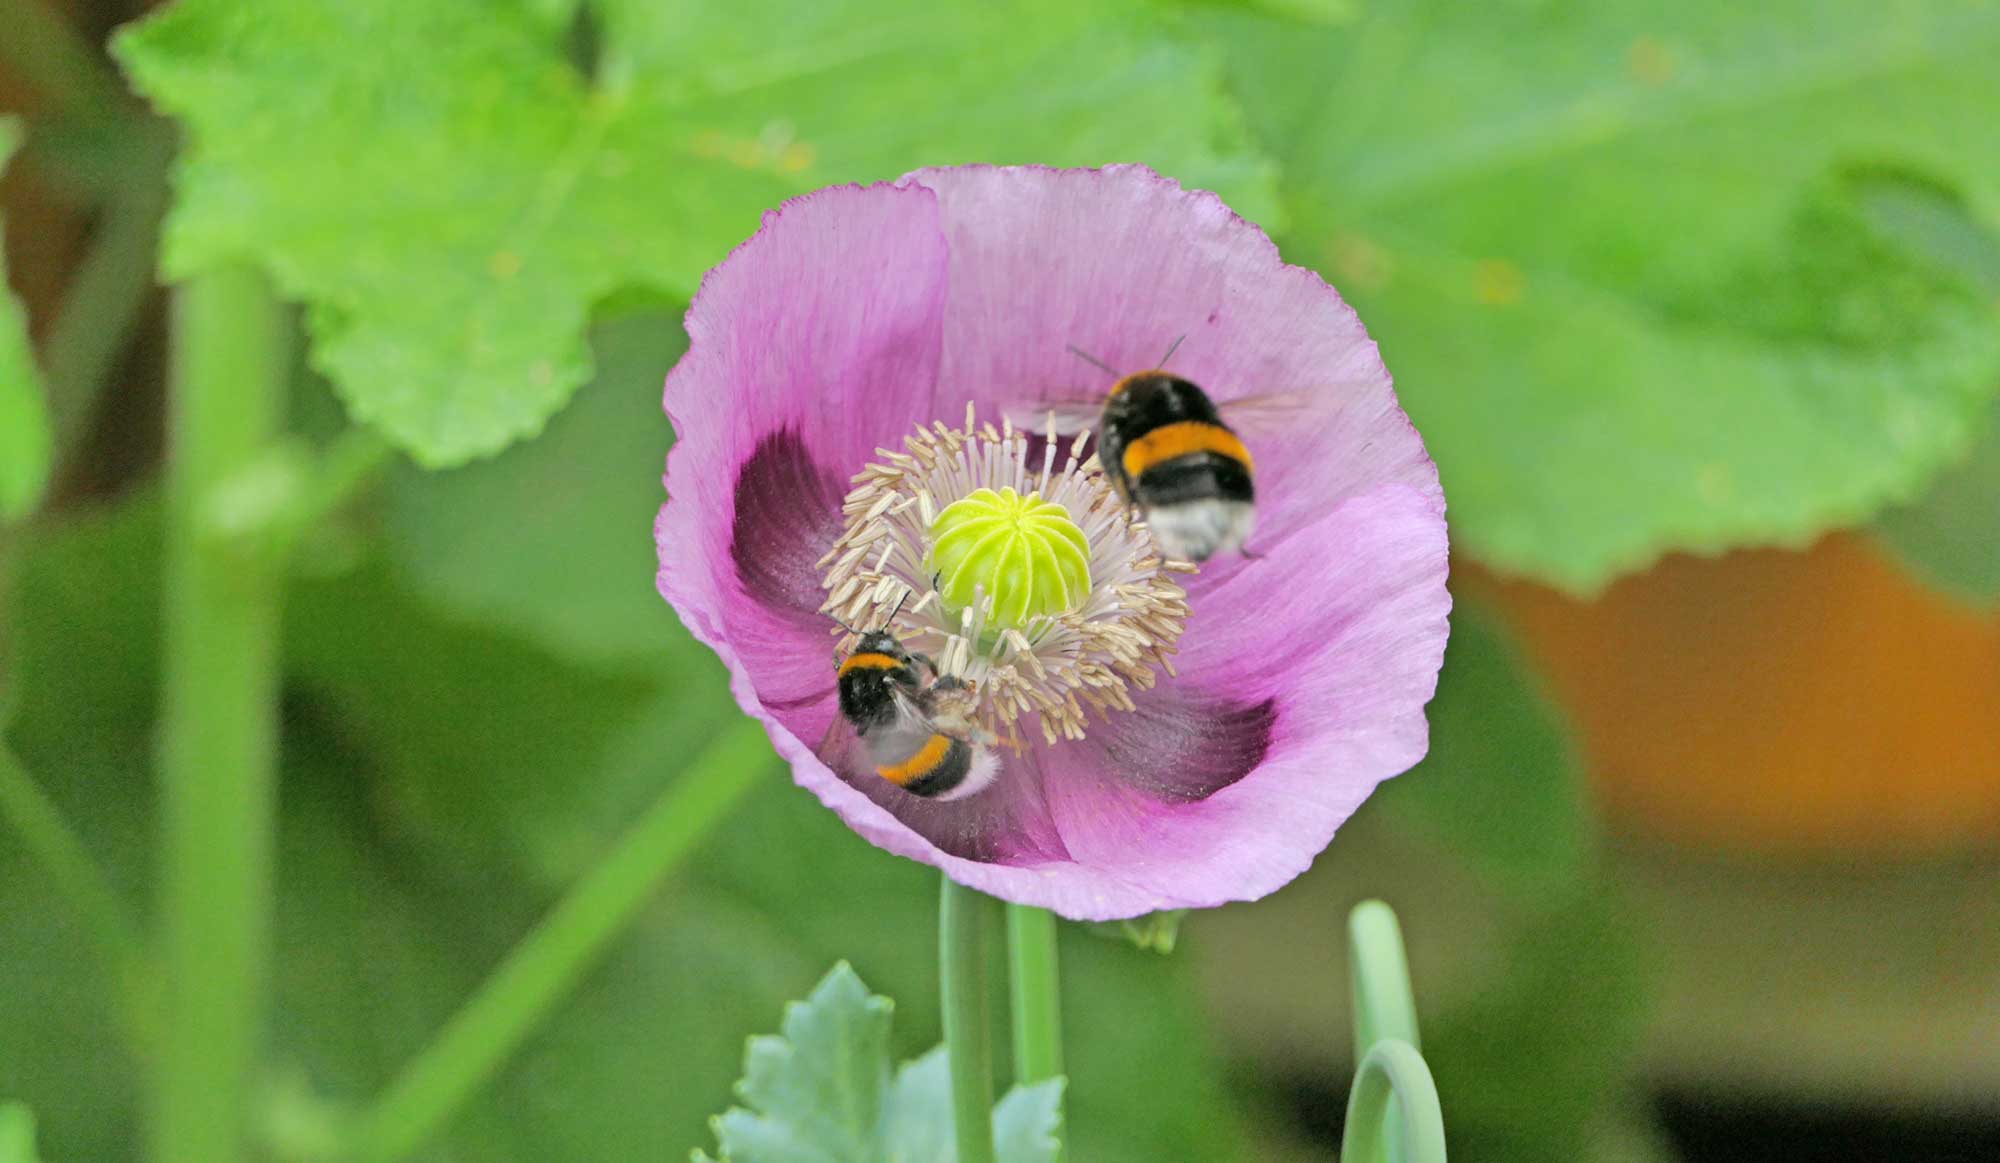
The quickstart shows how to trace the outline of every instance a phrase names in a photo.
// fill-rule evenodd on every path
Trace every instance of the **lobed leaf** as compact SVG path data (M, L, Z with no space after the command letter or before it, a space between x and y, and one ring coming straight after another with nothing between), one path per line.
M767 0L725 6L609 0L592 8L592 59L576 60L558 5L520 1L475 5L413 5L394 0L284 0L247 9L228 0L185 0L121 34L114 47L139 89L189 129L165 253L176 275L237 257L264 263L287 294L308 302L317 360L353 411L431 467L461 463L536 432L590 374L583 330L595 303L628 292L691 296L700 274L755 229L760 211L830 182L885 180L922 165L980 161L1082 164L1144 159L1193 183L1225 189L1248 214L1273 212L1266 164L1245 146L1215 60L1167 34L1160 15L1137 0L1076 6L1056 0L915 9L887 0L853 0L803 7Z
M844 961L831 970L805 1001L787 1006L782 1035L751 1038L738 1094L749 1106L734 1108L714 1121L723 1163L950 1163L955 1159L949 1067L943 1046L889 1074L890 1001L871 995ZM996 1149L1001 1163L1051 1163L1059 1149L1055 1136L1062 1080L1015 1088L994 1108Z
M1372 7L1350 27L1331 31L1219 12L1203 22L1226 43L1245 110L1284 164L1293 257L1318 265L1366 319L1443 473L1457 543L1487 563L1587 592L1669 550L1797 542L1915 494L1934 470L1963 452L2000 378L2000 310L1964 265L1883 222L1873 206L1886 192L1947 205L1965 233L2000 237L2000 141L1989 130L2000 11L1943 3L1886 8L1853 0L1752 5L1460 6L1420 1Z

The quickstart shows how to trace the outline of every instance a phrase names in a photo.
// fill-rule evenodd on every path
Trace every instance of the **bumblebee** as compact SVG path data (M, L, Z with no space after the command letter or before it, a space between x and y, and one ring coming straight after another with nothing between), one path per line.
M984 790L998 774L999 762L972 716L975 691L959 678L939 675L928 657L905 650L893 634L881 629L863 635L855 650L838 664L838 693L841 712L866 746L877 774L913 796L943 800L965 798Z
M1113 387L1099 417L1099 460L1110 483L1123 499L1137 507L1167 556L1201 562L1218 553L1239 551L1254 527L1253 461L1247 448L1203 390L1187 380L1157 368L1122 377Z

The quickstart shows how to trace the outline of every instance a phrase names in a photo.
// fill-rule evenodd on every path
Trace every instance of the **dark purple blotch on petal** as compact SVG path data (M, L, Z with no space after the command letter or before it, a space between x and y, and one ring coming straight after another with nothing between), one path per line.
M841 532L840 504L842 495L837 478L814 462L801 435L787 428L763 437L737 475L731 554L743 592L770 611L797 619L800 623L820 621L819 608L825 596L816 563L832 546Z
M1113 771L1130 787L1167 803L1190 803L1203 800L1244 777L1261 763L1268 749L1276 716L1275 699L1238 704L1157 693L1140 698L1134 711L1112 715L1108 722L1091 727L1092 736L1102 736L1101 751Z

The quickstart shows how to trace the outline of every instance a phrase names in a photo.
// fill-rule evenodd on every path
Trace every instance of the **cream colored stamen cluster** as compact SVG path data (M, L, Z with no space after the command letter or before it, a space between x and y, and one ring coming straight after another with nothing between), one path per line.
M1047 742L1084 737L1089 708L1100 714L1133 708L1129 688L1151 688L1159 671L1174 674L1170 659L1188 613L1185 592L1172 575L1192 571L1191 564L1164 560L1150 535L1111 489L1093 458L1079 457L1086 435L1062 445L1052 436L1037 464L1029 465L1027 436L1011 428L978 423L970 406L961 430L940 422L905 439L905 451L877 450L881 458L858 473L843 505L844 531L832 550L818 563L828 598L821 609L838 622L863 632L888 626L908 650L929 655L940 672L975 683L981 724L1018 750L1029 719ZM994 595L982 593L956 614L949 612L925 569L931 527L943 508L981 488L1009 488L1061 504L1089 540L1091 588L1079 606L1065 613L1035 617L1012 629L993 626ZM843 652L856 644L853 634L839 630Z

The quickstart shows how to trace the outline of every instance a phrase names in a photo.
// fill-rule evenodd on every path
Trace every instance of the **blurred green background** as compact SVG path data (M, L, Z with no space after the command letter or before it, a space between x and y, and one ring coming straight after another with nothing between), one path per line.
M291 308L287 471L329 483L287 558L270 1005L252 1120L263 1158L323 1159L338 1121L393 1080L500 958L657 798L716 776L689 762L738 718L719 666L654 594L650 532L670 430L657 404L697 279L789 194L948 162L1144 163L1227 198L1358 306L1441 468L1451 508L1458 607L1425 763L1372 798L1306 877L1268 900L1189 917L1170 956L1072 925L1063 933L1073 1159L1088 1163L1331 1158L1349 1071L1340 924L1353 901L1381 895L1401 911L1455 1158L1470 1160L2000 1159L2000 432L2000 8L1990 4L1400 4L1357 0L979 5L352 0L182 0L105 47L146 5L125 0L0 0L7 299L0 301L0 722L13 755L0 831L0 1102L24 1102L54 1163L141 1157L144 1012L20 827L30 772L136 917L156 898L165 286L233 262L263 270ZM605 954L415 1159L683 1159L730 1100L744 1045L840 958L895 1002L899 1058L936 1042L934 875L862 843L767 760Z

